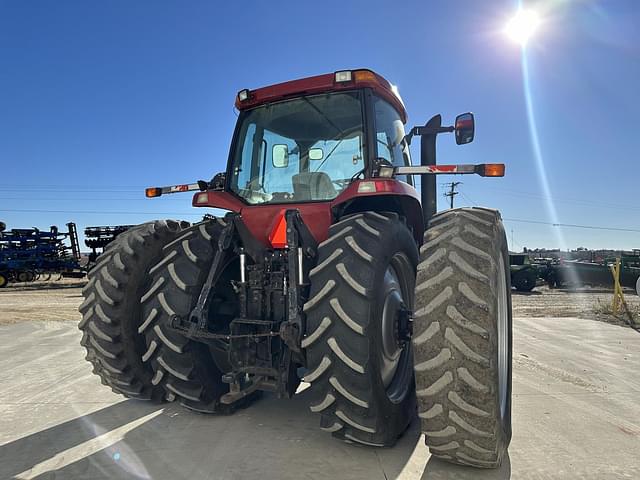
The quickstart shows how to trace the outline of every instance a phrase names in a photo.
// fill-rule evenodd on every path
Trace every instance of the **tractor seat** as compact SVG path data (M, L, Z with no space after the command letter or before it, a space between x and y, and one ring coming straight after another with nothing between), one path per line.
M303 172L293 176L292 181L294 193L294 198L301 201L310 200L332 200L338 195L329 176L323 172Z

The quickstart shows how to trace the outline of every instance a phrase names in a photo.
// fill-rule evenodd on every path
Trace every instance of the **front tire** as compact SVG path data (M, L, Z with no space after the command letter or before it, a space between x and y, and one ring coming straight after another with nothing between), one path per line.
M512 326L509 260L506 239L499 213L494 210L478 208L462 208L442 212L432 219L425 235L421 253L416 290L415 331L413 342L418 410L426 442L432 455L454 463L483 468L494 468L500 465L511 438L511 360Z
M306 333L301 345L306 351L308 370L304 379L311 383L312 411L321 414L321 428L344 440L372 446L392 446L408 426L415 413L414 385L410 341L400 348L397 330L398 313L401 307L411 310L418 252L412 234L396 214L367 212L350 216L331 226L328 239L320 244L317 266L310 271L311 290L304 308L306 315Z

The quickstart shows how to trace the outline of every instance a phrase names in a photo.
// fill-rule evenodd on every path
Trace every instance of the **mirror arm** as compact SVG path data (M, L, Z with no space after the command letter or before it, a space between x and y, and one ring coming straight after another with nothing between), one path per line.
M436 135L442 133L451 133L455 131L455 127L451 126L435 127L435 128L424 126L419 127L414 127L412 130L412 134L421 136L426 135Z
M412 128L408 134L404 138L408 145L411 145L412 136L437 135L443 133L451 133L455 132L455 126L446 126L433 128L425 126L417 126Z

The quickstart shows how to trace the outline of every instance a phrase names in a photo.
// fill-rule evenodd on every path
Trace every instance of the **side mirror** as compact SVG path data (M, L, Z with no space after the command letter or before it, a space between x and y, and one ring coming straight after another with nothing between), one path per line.
M288 146L284 144L275 144L272 149L272 163L275 168L284 168L288 166L289 161L288 156L289 158Z
M455 133L456 143L459 145L466 144L472 142L474 138L475 129L474 114L469 112L461 114L456 117L455 126Z
M322 160L323 156L324 156L323 151L321 148L313 148L309 150L309 159L312 160Z

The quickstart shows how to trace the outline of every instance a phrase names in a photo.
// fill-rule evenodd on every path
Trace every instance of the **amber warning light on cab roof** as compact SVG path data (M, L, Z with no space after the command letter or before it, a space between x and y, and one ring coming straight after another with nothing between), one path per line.
M238 109L243 110L263 104L282 100L300 95L306 95L357 88L372 88L395 106L401 115L404 122L406 122L406 111L397 89L381 76L370 70L364 69L356 70L341 70L333 73L314 76L286 82L256 89L255 90L243 89L238 92L235 104Z
M357 70L353 71L349 70L344 70L342 71L338 71L333 74L333 83L336 85L343 86L346 84L358 85L364 83L377 83L384 88L392 89L390 84L389 84L376 74L369 70ZM243 89L238 92L237 97L238 102L242 103L252 99L251 91L248 89ZM317 86L325 86L325 83L320 84L320 79L327 76L325 75L319 75L321 76L311 77L297 81L299 82L307 80L313 83L317 83ZM290 85L293 87L296 81L291 81L281 85Z

